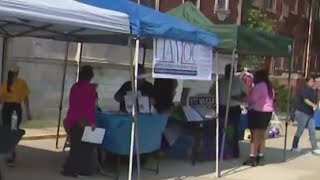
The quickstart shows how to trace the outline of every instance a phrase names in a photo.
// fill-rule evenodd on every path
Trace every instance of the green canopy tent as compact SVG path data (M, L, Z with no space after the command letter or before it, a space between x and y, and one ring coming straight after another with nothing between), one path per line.
M247 28L239 25L216 25L211 22L201 11L190 2L187 2L171 10L167 13L174 16L179 17L208 31L216 33L220 39L218 47L219 52L224 53L231 53L234 49L240 54L267 56L290 57L291 55L292 44L292 40L288 38L277 35L273 33L264 32L260 30Z
M187 2L171 10L167 13L185 20L191 23L199 26L208 31L216 33L219 38L220 42L218 46L218 52L224 54L233 54L232 63L232 69L234 68L235 54L255 55L262 56L285 57L290 57L291 55L293 41L291 39L274 34L255 29L248 28L238 25L215 25L196 7L191 2ZM216 174L219 178L221 173L220 166L221 160L223 160L224 143L225 141L226 133L224 130L222 140L222 144L220 158L219 158L219 145L217 145L216 154ZM227 106L224 129L226 129L228 121L228 116L230 99L232 82L230 76ZM284 160L286 158L287 131L288 123L287 121L285 131L284 154ZM216 142L219 142L219 119L217 119ZM218 96L219 92L216 90L216 111L219 112L218 105L219 107ZM216 68L219 64L218 57L216 57ZM291 73L289 72L288 82L290 87L290 78ZM219 83L216 83L216 89L218 91ZM218 73L216 76L216 81L218 81ZM291 71L292 62L290 62L290 69ZM287 98L291 98L289 94Z

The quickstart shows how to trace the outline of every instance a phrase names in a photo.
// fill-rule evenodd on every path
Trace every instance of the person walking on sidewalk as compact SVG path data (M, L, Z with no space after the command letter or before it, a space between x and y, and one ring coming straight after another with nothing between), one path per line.
M19 72L20 68L16 65L13 65L9 70L7 80L1 85L0 90L0 98L3 105L1 115L3 123L2 126L8 128L15 129L19 129L22 119L22 107L21 105L24 101L27 116L28 120L31 120L31 116L29 104L29 97L30 91L26 81L18 77ZM16 153L14 149L11 156L7 161L8 166L14 166L16 158ZM12 122L12 118L14 114L16 114L17 122Z
M316 100L316 93L314 87L315 82L315 78L310 76L309 76L305 79L306 85L306 86L302 88L302 89L299 95L298 94L298 99L299 103L296 104L296 109L294 115L295 115L295 119L298 123L297 130L293 139L292 147L292 151L300 152L301 151L299 147L298 146L300 137L301 137L305 128L308 128L312 149L312 153L316 155L320 155L320 151L318 148L316 137L315 121L313 117L314 113L314 111L317 107Z

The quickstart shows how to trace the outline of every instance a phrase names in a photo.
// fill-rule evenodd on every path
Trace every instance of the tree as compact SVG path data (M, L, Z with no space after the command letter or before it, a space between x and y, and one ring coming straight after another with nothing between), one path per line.
M272 18L269 17L267 13L260 9L257 9L252 6L253 2L253 0L245 0L243 6L243 11L242 9L243 14L242 19L242 25L248 28L253 28L261 30L267 32L274 32L276 21ZM263 60L262 61L263 57L254 56L250 55L245 55L247 56L242 56L241 63L243 67L247 67L251 69L256 69L263 68L265 64Z

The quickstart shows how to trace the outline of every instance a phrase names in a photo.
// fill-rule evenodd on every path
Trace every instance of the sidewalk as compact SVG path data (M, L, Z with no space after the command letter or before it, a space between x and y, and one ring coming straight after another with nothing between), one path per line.
M267 140L267 147L265 152L266 158L266 165L253 168L246 166L242 166L242 162L247 158L249 150L249 141L243 141L240 143L241 151L241 157L238 159L233 159L227 160L222 163L222 176L221 180L268 180L272 179L291 180L319 180L320 176L319 171L320 157L310 154L310 146L307 129L302 137L301 142L302 153L297 153L289 151L291 144L292 137L295 131L296 127L290 125L288 128L287 162L283 162L283 148L284 138L282 137ZM15 168L7 168L3 171L8 180L23 179L40 180L44 179L51 180L67 180L71 178L62 177L59 173L61 166L67 157L67 153L62 151L64 141L59 141L59 149L55 148L55 139L47 139L43 140L22 141L17 149L18 154L17 165ZM188 159L177 159L163 158L161 161L159 174L143 170L141 172L141 180L212 180L214 179L219 180L215 176L215 161L202 162L198 162L194 167ZM84 180L101 180L112 179L100 175L96 175L92 177L80 177ZM126 163L121 168L121 176L119 180L126 180L128 171ZM105 173L112 173L114 172L105 168ZM149 165L153 168L154 162L151 161ZM55 129L51 128L52 133L56 133ZM45 134L51 130L43 131ZM136 173L136 168L133 172Z
M29 129L25 129L26 133L23 137L22 139L25 140L35 140L48 139L52 139L56 138L57 130L56 126L51 128L47 128ZM66 137L66 133L63 128L60 128L60 130L59 137L61 138Z

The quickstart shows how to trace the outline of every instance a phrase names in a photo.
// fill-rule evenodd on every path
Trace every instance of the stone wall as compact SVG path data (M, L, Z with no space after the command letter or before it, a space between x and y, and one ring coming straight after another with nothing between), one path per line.
M6 79L7 67L13 63L17 63L21 68L20 76L24 78L30 86L31 92L30 100L32 113L35 119L40 119L57 118L58 114L63 75L64 59L66 51L67 43L48 40L29 38L18 38L16 39L9 39L8 44L8 51L4 65L4 79ZM98 91L100 99L99 103L104 110L118 110L118 105L113 98L114 94L124 82L130 80L130 49L127 47L121 47L112 45L94 44L85 44L83 50L83 64L88 64L94 67L95 76L93 82L99 84ZM68 96L70 88L77 78L78 60L80 56L79 49L79 45L74 43L70 43L69 48L67 72L65 85L63 107L63 117L68 106ZM202 93L207 93L213 81L180 81L175 100L179 102L183 86L192 88L191 95ZM219 55L220 60L219 67L219 72L223 73L225 64L231 63L231 56L227 56ZM152 64L152 50L147 50L145 65L150 72ZM143 50L141 48L140 59L142 59ZM152 82L151 74L148 80Z
M40 119L57 118L58 114L62 83L64 62L67 43L48 40L28 38L18 38L8 40L8 52L5 60L3 74L6 80L7 70L11 64L16 63L21 67L20 76L24 78L30 86L31 92L30 98L32 114L35 119ZM98 91L100 99L100 104L103 109L108 110L118 110L118 104L113 99L114 94L125 81L130 80L130 59L129 61L130 49L127 47L119 47L111 45L91 44L85 44L83 50L83 65L88 64L94 67L95 76L92 82L99 83ZM63 117L68 106L68 96L70 88L76 80L79 54L78 44L69 44L68 62L66 78L64 94L63 109ZM146 61L145 63L147 67L151 67L152 50L146 51ZM176 100L180 99L179 95L182 88L182 83L180 83ZM152 82L151 78L148 79Z

